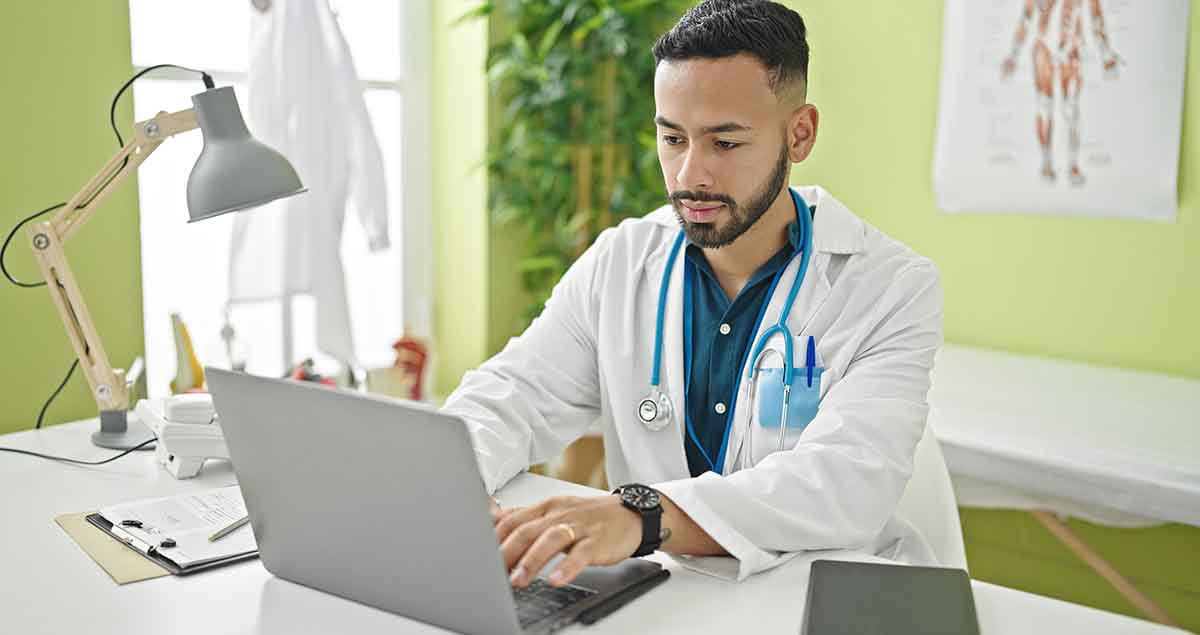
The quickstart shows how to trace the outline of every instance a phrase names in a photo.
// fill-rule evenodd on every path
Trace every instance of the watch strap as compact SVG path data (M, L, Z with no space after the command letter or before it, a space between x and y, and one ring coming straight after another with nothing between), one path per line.
M641 542L631 557L638 557L650 554L657 550L662 545L661 526L663 509L661 505L661 493L658 493L660 500L660 505L650 509L640 509L624 501L624 491L627 487L631 487L636 484L631 484L616 488L613 493L618 495L625 507L635 512L641 517L643 528Z
M643 511L639 514L642 516L643 526L642 542L632 556L639 557L651 554L662 545L661 528L662 509L661 505L655 509Z

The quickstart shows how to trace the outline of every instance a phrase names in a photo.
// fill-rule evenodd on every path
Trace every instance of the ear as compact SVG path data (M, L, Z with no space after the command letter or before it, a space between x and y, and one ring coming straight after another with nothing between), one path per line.
M803 104L792 111L788 125L788 154L792 163L797 163L806 159L810 154L815 144L819 120L819 114L817 108L811 104Z

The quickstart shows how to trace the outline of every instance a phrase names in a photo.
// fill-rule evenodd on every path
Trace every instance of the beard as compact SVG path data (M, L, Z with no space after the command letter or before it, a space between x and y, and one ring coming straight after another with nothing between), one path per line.
M687 239L693 244L705 249L718 249L729 245L751 228L765 213L776 199L787 180L790 164L786 145L784 145L769 178L744 207L727 194L683 190L670 193L668 198ZM729 209L730 221L723 226L718 226L716 222L700 223L688 221L680 212L681 200L722 202Z

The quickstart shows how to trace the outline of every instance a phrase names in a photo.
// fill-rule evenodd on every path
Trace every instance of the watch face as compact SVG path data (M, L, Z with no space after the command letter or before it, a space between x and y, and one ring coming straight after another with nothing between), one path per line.
M631 485L621 489L621 497L624 502L640 510L648 510L656 508L660 505L660 498L658 493L649 487L642 485Z

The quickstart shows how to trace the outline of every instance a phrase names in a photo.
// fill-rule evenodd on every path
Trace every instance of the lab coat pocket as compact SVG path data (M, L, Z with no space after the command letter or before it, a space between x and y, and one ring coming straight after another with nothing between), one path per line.
M775 445L772 449L783 449L792 447L803 431L816 415L819 406L821 390L821 377L825 368L793 368L782 447ZM778 443L783 412L783 384L784 374L782 368L762 368L756 391L755 421L759 431L771 437L770 441Z

